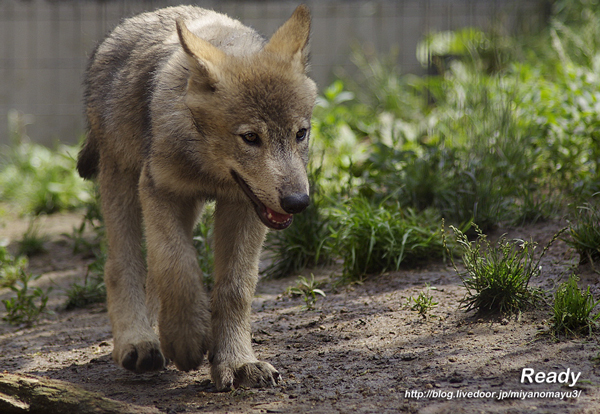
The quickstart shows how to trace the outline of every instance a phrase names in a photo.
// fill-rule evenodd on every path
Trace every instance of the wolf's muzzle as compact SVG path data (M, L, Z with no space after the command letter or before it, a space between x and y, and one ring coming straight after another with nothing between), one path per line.
M259 198L254 193L246 182L233 170L231 170L231 175L243 191L255 205L256 212L263 223L272 229L279 230L285 229L291 225L293 218L293 214L281 214L271 209L261 202Z

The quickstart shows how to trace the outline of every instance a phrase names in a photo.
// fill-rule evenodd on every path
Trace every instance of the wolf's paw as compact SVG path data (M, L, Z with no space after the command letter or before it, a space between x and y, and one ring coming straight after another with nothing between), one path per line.
M168 336L161 333L160 342L161 340L161 348L167 358L173 361L178 370L188 371L197 369L203 361L204 355L208 349L209 339L199 331L196 333L195 337L179 335L175 334Z
M116 363L127 369L136 373L141 373L151 371L155 371L164 369L166 361L162 353L158 342L150 341L146 341L135 344L129 344L124 346L119 349L115 348L113 352L113 357Z
M167 312L168 309L162 309L159 318L159 335L161 348L165 356L173 362L179 370L186 371L195 370L200 366L209 347L210 343L210 314L207 307L199 305L194 311L190 310L183 317L181 313L173 312Z
M233 368L225 364L217 365L213 365L211 369L211 375L216 387L220 391L225 391L234 388L244 387L251 388L258 388L274 386L278 383L281 378L281 374L270 364L265 362L257 361L242 364L244 365Z
M187 343L182 340L179 342L171 342L161 341L163 350L167 358L171 359L179 370L184 371L196 370L202 364L206 349L204 346L191 343Z

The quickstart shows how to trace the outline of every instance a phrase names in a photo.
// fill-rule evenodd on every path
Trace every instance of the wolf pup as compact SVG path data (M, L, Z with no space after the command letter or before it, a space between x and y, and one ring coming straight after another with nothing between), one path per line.
M306 76L310 22L310 11L302 4L269 40L223 14L191 6L174 7L143 14L124 21L95 49L86 72L85 99L88 133L76 166L82 178L97 178L108 240L108 255L105 270L109 314L114 338L113 358L120 366L137 373L163 369L169 359L182 371L197 369L207 351L212 378L219 390L240 386L251 387L275 384L281 376L273 366L256 358L251 346L250 311L258 275L259 256L267 228L284 229L292 223L292 215L302 211L309 205L309 188L306 170L311 116L317 92L315 83ZM201 274L192 240L193 228L206 200L216 200L215 223L215 281L210 302L202 285ZM141 251L145 239L147 262ZM158 322L158 336L153 327Z

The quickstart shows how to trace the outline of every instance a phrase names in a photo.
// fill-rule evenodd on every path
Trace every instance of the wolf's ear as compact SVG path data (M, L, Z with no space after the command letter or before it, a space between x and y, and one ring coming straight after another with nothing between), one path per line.
M225 60L226 56L224 52L207 41L197 36L190 31L182 20L178 19L176 23L180 43L187 55L197 64L198 74L202 79L194 79L193 74L190 78L188 86L193 82L197 84L205 84L207 81L209 88L214 88L218 80L218 66Z
M303 72L305 72L308 60L308 45L310 30L311 18L309 8L304 5L299 5L291 16L273 35L265 47L264 50L278 54L292 60L293 64L298 64Z

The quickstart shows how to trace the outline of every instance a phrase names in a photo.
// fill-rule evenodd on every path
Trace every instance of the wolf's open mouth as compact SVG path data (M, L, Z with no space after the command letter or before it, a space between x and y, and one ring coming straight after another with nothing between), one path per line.
M235 171L231 170L231 174L234 179L254 204L257 214L264 224L273 229L278 230L284 229L290 226L293 220L293 216L290 214L282 214L275 211L264 205L252 191L248 185Z

